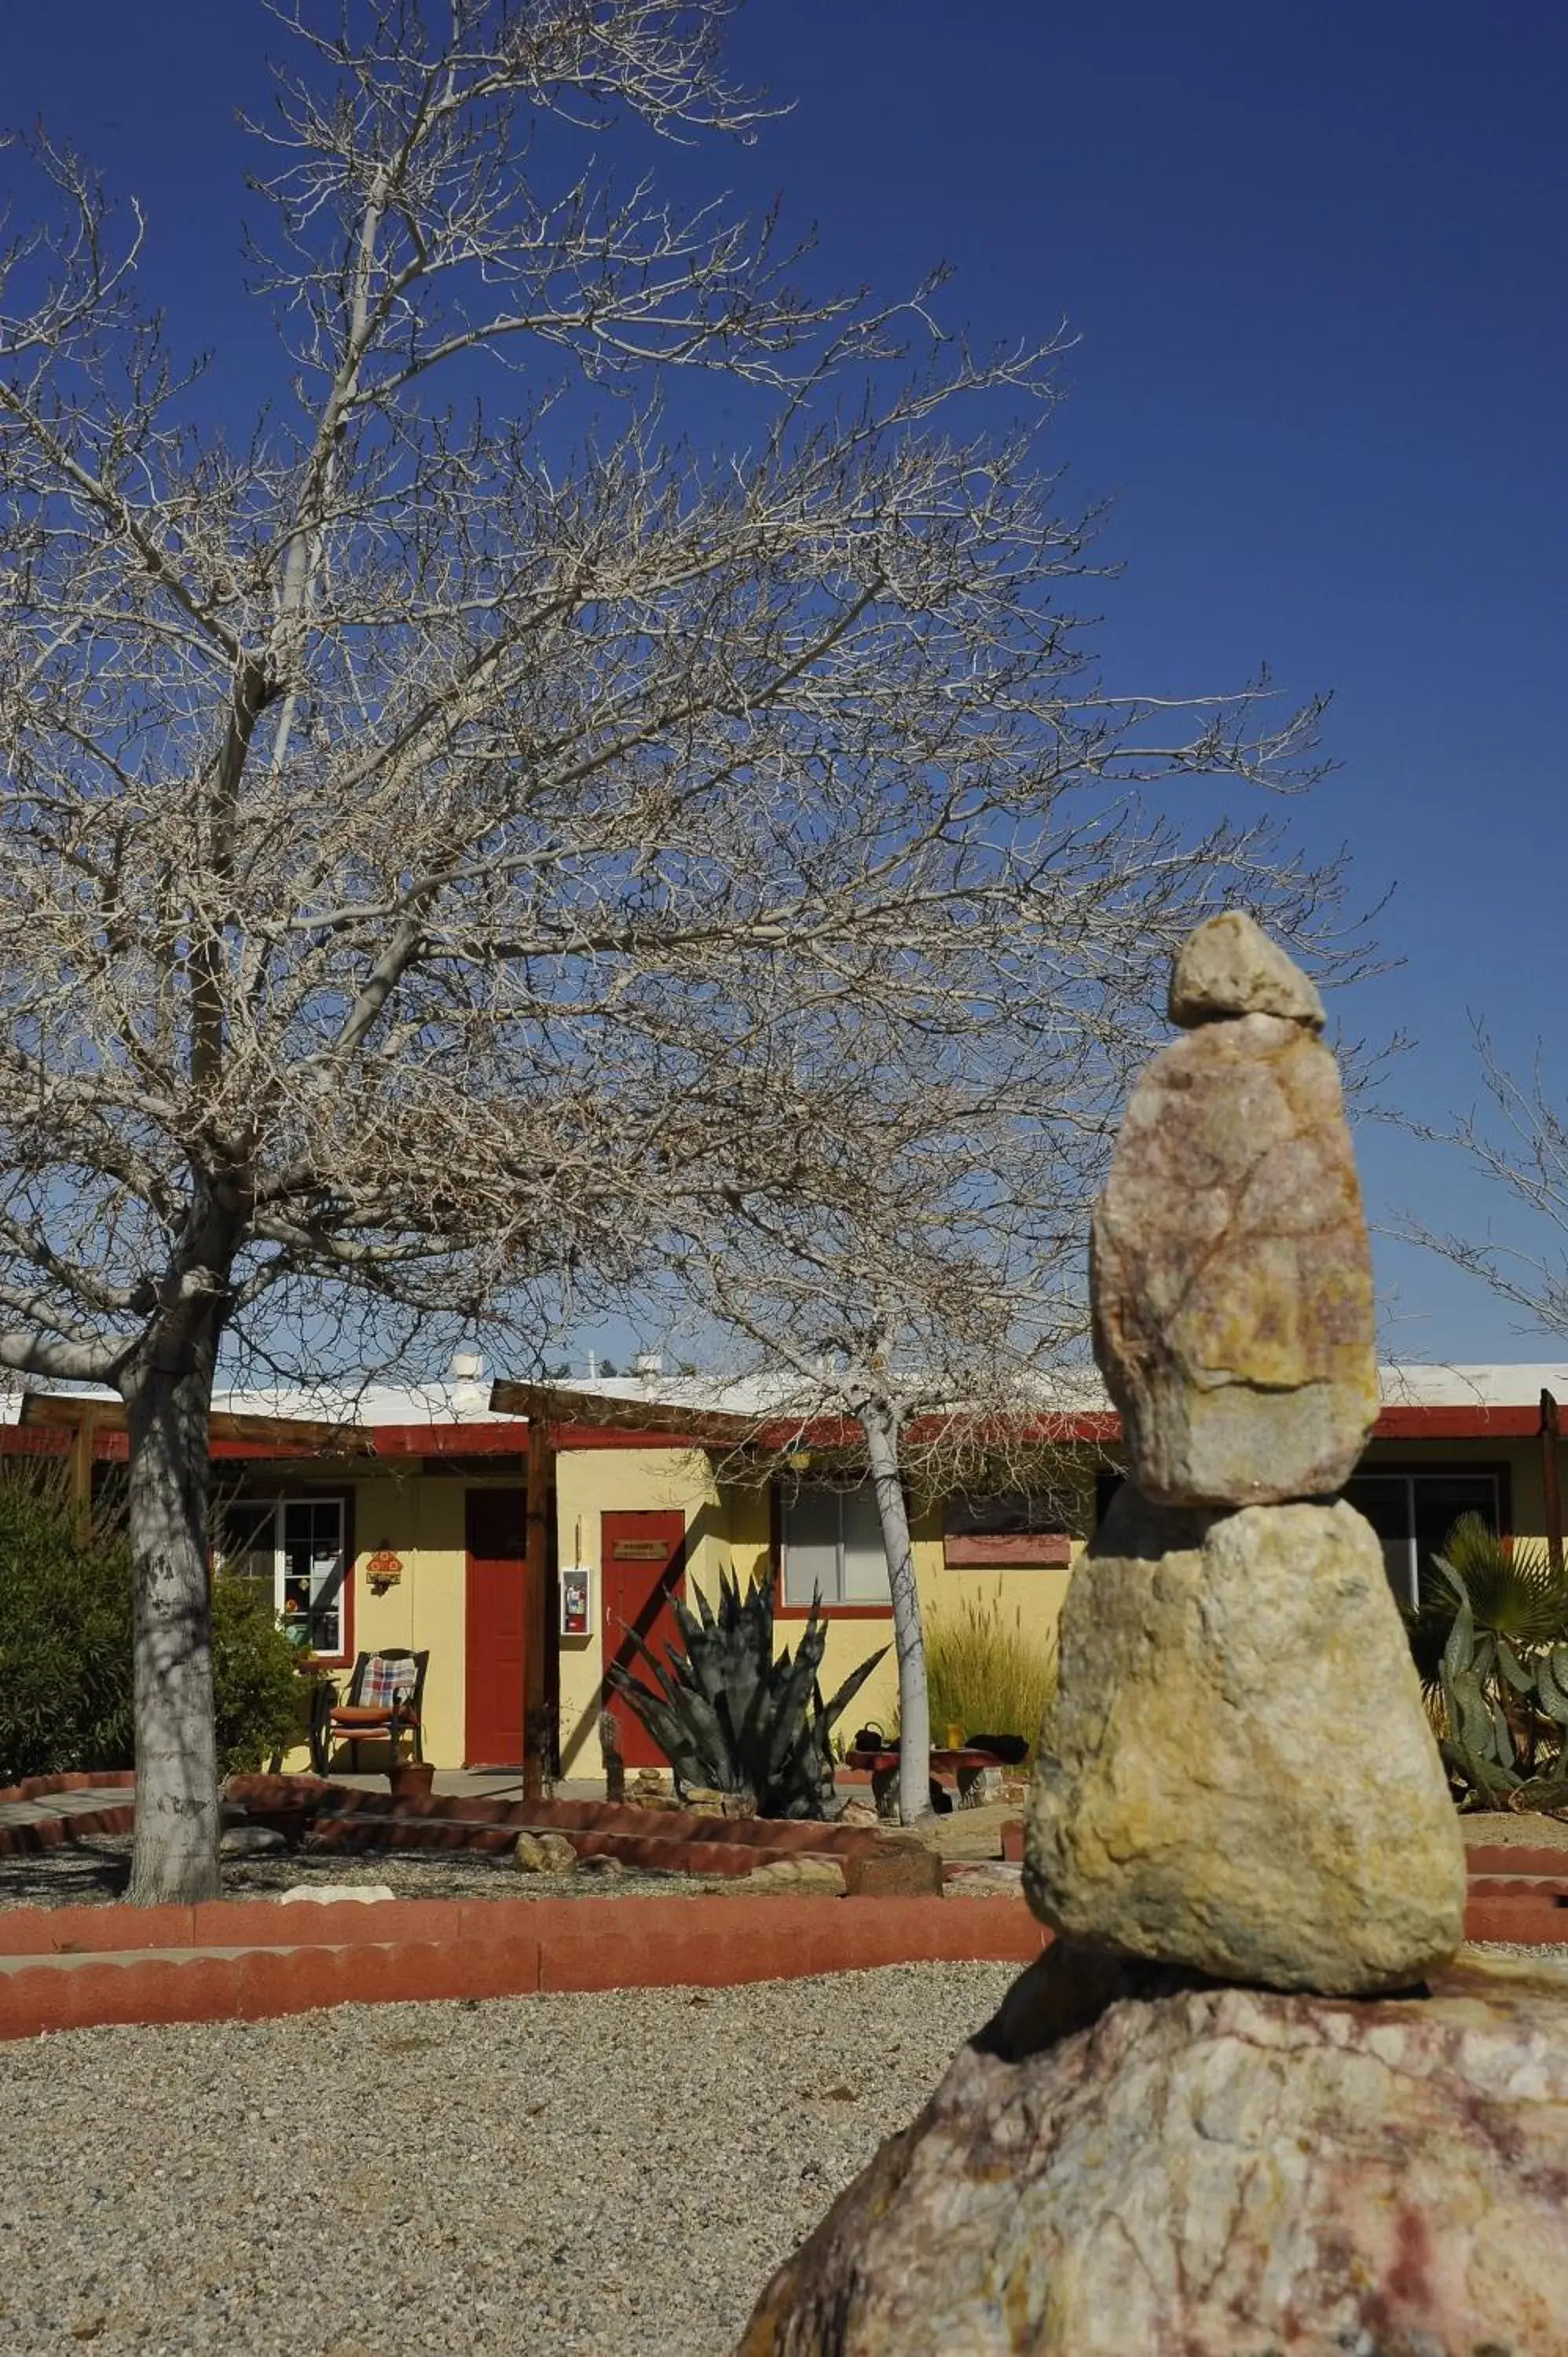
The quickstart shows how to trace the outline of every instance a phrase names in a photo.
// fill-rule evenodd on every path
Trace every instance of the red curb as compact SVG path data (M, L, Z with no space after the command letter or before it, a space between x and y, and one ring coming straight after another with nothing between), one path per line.
M1526 1945L1568 1945L1568 1908L1543 1902L1537 1898L1509 1899L1484 1897L1471 1900L1466 1909L1465 1937L1469 1942L1505 1942Z
M143 1908L119 1903L102 1906L0 1910L0 1955L78 1953L96 1956L122 1949L185 1948L200 1944L194 1933L192 1908L179 1905Z
M257 1901L208 1910L218 1930L240 1913L256 1926L243 1953L113 1957L107 1921L96 1952L81 1963L40 1962L0 1975L0 2040L91 2025L257 2018L340 2005L663 1986L717 1986L915 1961L1029 1962L1050 1937L1023 1909L1003 1900L853 1900L785 1897L600 1900L382 1902L320 1910L321 1921L300 1924L298 1944L280 1944L285 1927ZM147 1944L156 1918L184 1910L61 1910L59 1913L134 1918L123 1930ZM394 1910L431 1931L440 1911L447 1936L376 1939ZM322 1941L349 1914L356 1938Z
M127 1803L92 1812L39 1820L30 1824L0 1827L0 1857L34 1854L91 1835L126 1834L134 1831L134 1804ZM96 1780L83 1778L82 1785Z
M1496 1899L1505 1900L1529 1900L1568 1906L1568 1878L1560 1875L1552 1878L1537 1878L1530 1877L1471 1877L1467 1891L1472 1901L1480 1899Z
M134 1783L134 1770L94 1771L66 1771L23 1780L22 1783L0 1789L0 1803L50 1797L60 1792L93 1788L125 1788Z
M1563 1847L1500 1845L1469 1849L1466 1854L1469 1875L1541 1875L1568 1882L1568 1846Z
M444 1942L458 1937L457 1902L450 1900L319 1900L307 1899L285 1902L268 1900L209 1901L195 1907L192 1944L198 1947L317 1947L392 1943ZM170 1944L148 1938L134 1943L145 1946Z

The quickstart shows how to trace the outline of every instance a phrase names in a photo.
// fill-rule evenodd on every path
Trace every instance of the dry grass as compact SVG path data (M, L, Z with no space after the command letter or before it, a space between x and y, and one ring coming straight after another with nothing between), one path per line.
M994 1598L971 1598L957 1611L929 1616L924 1631L933 1740L943 1743L949 1726L959 1726L967 1734L1016 1734L1035 1747L1045 1710L1057 1690L1058 1659L1055 1637L1046 1643L1025 1633L1021 1610L1004 1611L1000 1584Z

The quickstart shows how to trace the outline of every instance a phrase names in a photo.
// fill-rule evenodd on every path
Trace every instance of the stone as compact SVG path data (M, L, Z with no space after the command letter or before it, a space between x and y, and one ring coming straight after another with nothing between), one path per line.
M853 1797L844 1803L836 1822L842 1825L853 1827L874 1827L880 1822L877 1810L873 1803L865 1798Z
M614 1877L625 1874L627 1869L624 1860L612 1855L600 1853L579 1857L577 1863L581 1873Z
M1043 1728L1027 1821L1025 1889L1035 1911L1058 1930L1117 1952L1280 1988L1369 1992L1412 1985L1455 1953L1462 1937L1466 1878L1461 1833L1375 1533L1349 1505L1294 1504L1221 1515L1155 1509L1124 1484L1070 1585L1061 1618L1059 1685Z
M853 1898L910 1897L941 1897L944 1889L941 1857L917 1839L885 1839L875 1851L843 1860L843 1880L847 1895Z
M785 1857L770 1860L750 1870L744 1878L730 1878L746 1895L771 1892L818 1893L842 1897L844 1888L844 1878L839 1864L831 1858Z
M220 1834L219 1847L220 1857L237 1858L269 1857L284 1854L289 1846L285 1836L275 1829L252 1825L236 1825Z
M518 1871L530 1874L558 1874L574 1872L578 1865L577 1854L572 1843L563 1835L551 1831L536 1834L526 1832L519 1834L513 1854L513 1863Z
M383 1885L321 1882L291 1886L276 1895L278 1903L306 1902L328 1904L349 1902L370 1904L393 1900L397 1895L390 1886Z
M1131 1477L1148 1498L1168 1504L1244 1504L1329 1495L1343 1485L1369 1436L1379 1407L1370 1256L1337 1069L1329 1052L1296 1022L1258 1013L1190 1032L1156 1056L1134 1083L1105 1189L1094 1211L1090 1252L1095 1354L1122 1423Z
M1289 956L1244 911L1229 910L1208 920L1190 934L1176 960L1168 999L1170 1020L1185 1028L1255 1013L1279 1017L1321 1031L1326 1017L1317 988Z
M685 1789L678 1796L679 1806L687 1813L735 1820L749 1820L757 1815L755 1797L747 1792L693 1786Z
M1559 1976L1467 1972L1429 1997L1367 2003L1212 1987L1115 2003L1087 2026L1047 2041L1011 2040L995 2026L961 2051L924 2114L890 2141L763 2292L737 2357L1563 2357L1568 2329L1568 1988Z

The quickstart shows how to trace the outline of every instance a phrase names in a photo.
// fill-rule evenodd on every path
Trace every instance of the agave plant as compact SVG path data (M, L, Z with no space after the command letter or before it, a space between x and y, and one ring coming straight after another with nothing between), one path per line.
M1443 1758L1456 1781L1475 1802L1556 1807L1568 1803L1568 1578L1551 1560L1546 1548L1501 1540L1477 1514L1463 1516L1449 1534L1410 1625L1412 1647L1427 1689L1441 1701Z
M607 1680L632 1708L671 1764L679 1787L703 1786L748 1798L761 1816L820 1819L832 1813L834 1792L831 1730L887 1651L883 1648L858 1665L826 1704L817 1683L827 1635L815 1596L792 1659L787 1646L776 1661L770 1586L755 1577L743 1596L736 1578L721 1575L717 1609L697 1590L694 1611L678 1598L672 1606L686 1650L671 1649L662 1665L634 1629L627 1632L651 1672L659 1691L652 1692L618 1663L608 1666Z

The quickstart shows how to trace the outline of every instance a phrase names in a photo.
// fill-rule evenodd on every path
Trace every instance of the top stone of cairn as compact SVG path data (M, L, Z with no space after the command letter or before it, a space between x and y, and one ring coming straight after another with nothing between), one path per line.
M1252 1014L1265 1014L1294 1021L1320 1032L1326 1017L1318 989L1286 953L1242 910L1228 910L1204 922L1190 934L1176 960L1169 994L1169 1018L1183 1028Z
M1177 960L1171 1007L1189 1028L1151 1061L1135 1082L1091 1233L1090 1271L1096 1357L1122 1422L1130 1474L1144 1497L1162 1505L1228 1508L1332 1495L1349 1475L1378 1411L1371 1263L1335 1060L1315 1034L1322 1014L1316 991L1284 954L1240 912L1209 920L1189 939Z

